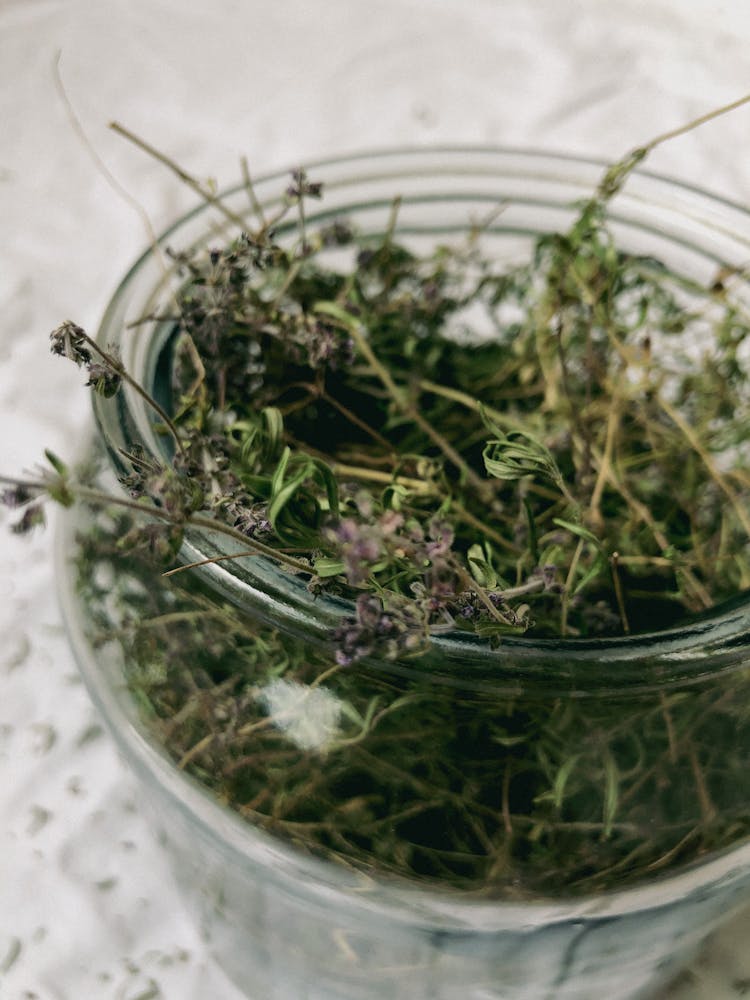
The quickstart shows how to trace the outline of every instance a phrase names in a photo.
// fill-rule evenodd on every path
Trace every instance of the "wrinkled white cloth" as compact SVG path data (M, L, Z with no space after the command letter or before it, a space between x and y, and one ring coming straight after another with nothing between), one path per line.
M31 470L45 447L72 458L89 422L89 405L79 372L47 352L47 333L67 317L95 331L109 295L147 238L140 216L115 187L120 184L160 229L195 200L173 176L106 128L115 118L200 176L225 184L236 180L242 153L256 172L378 146L472 142L540 147L610 158L750 89L750 5L701 0L380 0L277 1L239 0L0 0L0 473ZM215 966L176 893L169 870L139 810L138 791L99 725L76 673L55 602L51 532L20 540L7 533L8 516L0 517L0 996L12 1000L240 1000L236 990ZM750 203L750 111L748 107L656 151L648 166ZM669 994L675 1000L712 1000L740 996L750 980L750 960L743 944L750 917L725 930ZM90 145L84 143L54 82L56 60L68 98Z

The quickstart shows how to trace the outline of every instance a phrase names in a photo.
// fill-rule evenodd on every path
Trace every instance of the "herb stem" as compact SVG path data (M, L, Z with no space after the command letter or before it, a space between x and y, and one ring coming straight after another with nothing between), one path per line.
M433 394L458 403L481 416L485 415L500 426L510 429L518 429L523 426L521 422L508 414L488 406L463 391L436 383L427 379L419 379L415 384L421 391Z
M747 536L750 540L750 517L744 505L725 476L721 473L707 450L694 430L687 421L663 396L658 395L658 404L664 412L679 429L687 441L702 461L714 482L729 500L735 511L736 516Z
M708 824L712 821L716 814L716 808L711 799L706 782L705 775L698 759L694 744L688 749L688 754L692 771L694 776L698 799L704 824Z
M353 412L324 389L320 394L320 398L327 402L336 409L352 424L362 430L376 442L386 451L392 453L392 446L389 441Z
M137 501L99 491L76 484L75 491L78 498L89 503L106 506L112 504L119 508L126 509L147 517L156 518L178 526L196 528L225 535L248 546L250 551L218 557L204 561L210 562L243 557L251 555L267 557L281 563L298 572L311 572L310 566L307 562L295 559L283 551L272 547L253 539L223 522L197 514L190 514L185 517L178 517L159 507L146 505ZM1 478L1 480L44 492L48 489L44 481L34 481L26 482Z
M260 225L260 233L266 232L268 228L268 224L261 204L257 196L251 176L247 157L243 154L240 158L240 164L243 182L252 209L257 218Z
M104 361L110 367L154 410L164 423L171 435L178 450L184 454L184 446L179 433L171 418L156 400L143 387L136 379L132 378L121 362L102 347L83 330L80 334L87 343Z
M630 633L630 627L626 610L625 602L622 585L619 572L619 552L613 552L610 558L611 571L617 606L624 634Z
M477 517L455 498L451 500L451 509L462 522L482 532L489 539L507 551L517 555L520 553L519 547L499 533L499 532L482 520Z
M113 131L165 166L185 184L208 204L216 208L231 222L241 230L245 229L247 224L245 219L235 213L224 204L221 197L210 190L171 158L118 122L112 121L109 126Z
M577 545L570 563L567 576L564 585L561 609L561 621L560 632L561 636L565 636L568 631L568 617L571 594L579 563L585 543L583 538L579 538Z
M591 495L587 513L590 522L595 531L601 532L604 523L600 508L605 486L612 468L612 463L616 433L619 426L619 409L620 399L619 394L615 391L610 402L607 424L604 449Z
M718 117L723 116L737 109L750 102L750 94L747 94L729 103L714 109L694 119L683 125L665 132L652 139L641 148L648 154L656 147L694 130Z
M671 556L673 549L667 537L657 523L648 507L634 496L616 474L614 468L610 468L607 473L607 478L610 483L621 495L630 509L639 520L646 524L664 556L689 586L693 596L693 610L699 610L711 607L712 602L710 595L704 586L687 566L675 566L675 560ZM601 461L601 457L594 450L593 455L595 461ZM698 608L694 607L697 600Z
M407 400L404 390L396 384L387 368L378 359L362 329L360 323L343 309L333 303L321 302L315 305L316 311L323 312L340 321L350 333L361 353L386 390L401 414L412 420L432 441L453 465L478 492L481 497L487 497L491 489L491 484L476 473L467 463L460 454L430 422L426 420L417 408Z
M419 495L434 495L435 489L425 480L412 478L360 466L355 466L333 461L330 466L334 474L344 479L350 478L356 481L361 481L377 483L384 485L399 485Z

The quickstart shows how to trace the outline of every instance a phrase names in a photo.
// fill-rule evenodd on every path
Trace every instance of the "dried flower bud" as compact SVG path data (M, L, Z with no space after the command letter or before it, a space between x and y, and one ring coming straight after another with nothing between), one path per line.
M44 510L41 504L39 503L27 506L21 517L16 523L12 525L11 529L14 534L23 535L30 533L34 528L44 526L46 521Z
M91 353L88 346L88 337L83 329L71 321L66 321L50 333L51 349L53 354L64 356L75 362L78 366L82 364L87 365L91 362Z
M335 631L334 638L337 647L335 657L340 665L347 666L366 656L373 654L392 660L404 654L414 654L422 649L425 641L426 627L423 610L405 598L392 604L387 611L378 596L370 593L359 595L356 604L356 618L347 620Z
M354 232L352 226L344 220L336 220L331 224L321 229L320 234L321 244L325 247L344 246L350 244L354 238Z
M4 505L12 509L22 506L32 500L38 495L38 491L34 491L27 487L20 484L5 490L0 495L0 502Z
M183 531L181 526L157 522L134 525L118 542L118 548L122 551L129 553L140 553L160 564L167 564L174 560L180 548L183 538Z
M110 398L116 394L121 384L121 375L116 370L106 363L92 362L88 365L89 379L86 384L92 387L96 393L106 398Z
M454 541L455 533L453 526L444 517L435 515L428 524L429 540L425 547L428 558L433 559L444 556L450 551Z
M227 506L227 512L233 519L233 527L249 537L253 538L259 535L268 534L271 530L271 524L267 516L267 505L259 503L254 504L250 503L233 502Z
M299 168L292 172L292 183L287 189L287 196L298 199L306 196L309 197L318 198L322 197L323 185L321 182L310 182L304 169Z

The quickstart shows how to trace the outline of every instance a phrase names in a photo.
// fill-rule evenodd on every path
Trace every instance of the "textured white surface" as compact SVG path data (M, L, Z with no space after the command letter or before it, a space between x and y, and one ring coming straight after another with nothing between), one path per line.
M146 239L141 218L110 186L72 126L54 83L53 62L58 51L67 92L97 153L160 229L193 200L162 168L106 130L116 118L163 149L197 175L228 183L238 176L238 155L246 154L255 173L321 156L384 145L464 141L528 145L611 157L750 88L750 5L702 0L384 0L377 4L347 0L258 2L254 0L0 0L0 471L18 472L33 465L45 446L71 457L88 421L88 402L75 369L47 355L47 332L67 316L94 330L111 291ZM139 812L137 791L96 722L62 634L55 602L50 533L19 542L0 528L0 997L17 1000L237 1000L237 993L211 961L175 893L168 870ZM658 150L649 166L750 203L750 109ZM750 959L743 945L750 923L746 918L725 931L671 993L672 1000L718 1000L750 994Z

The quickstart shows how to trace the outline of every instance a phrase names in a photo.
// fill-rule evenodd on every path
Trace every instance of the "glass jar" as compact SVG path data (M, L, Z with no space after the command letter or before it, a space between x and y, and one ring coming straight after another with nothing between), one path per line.
M371 656L345 668L335 665L330 637L353 610L344 598L312 593L305 579L264 558L223 559L238 552L237 542L204 529L188 531L180 559L200 565L166 580L118 552L113 534L125 528L112 513L79 510L67 517L59 538L60 596L73 647L89 690L150 802L182 885L222 966L251 998L325 1000L553 1000L645 996L663 983L750 894L750 600L745 594L683 625L607 640L506 638L496 647L467 632L436 635L424 657L390 662ZM424 252L482 222L484 252L507 264L525 259L538 235L564 230L601 178L605 165L543 153L444 148L382 153L310 165L311 176L325 183L326 198L306 222L311 228L344 216L366 233L384 233L399 195L398 236ZM706 288L720 269L732 269L748 259L748 215L741 208L666 179L639 171L610 205L610 224L622 249L660 259L672 273ZM167 405L173 323L141 320L162 315L181 279L166 253L212 244L232 230L220 211L208 204L180 220L134 266L109 304L99 342L119 348L127 370ZM141 396L127 386L112 399L96 398L97 449L107 455L100 479L115 490L135 447L163 457L166 447ZM243 684L243 713L230 730L244 751L211 791L211 766L227 748L200 728L201 721L228 711L221 689ZM156 650L173 644L183 652L182 700L170 720L156 712L148 694L163 684ZM279 174L256 183L256 197L270 218L287 184ZM183 724L189 732L178 756L165 750L159 737ZM234 214L253 211L242 185L221 199ZM202 684L208 673L216 684L209 696Z

